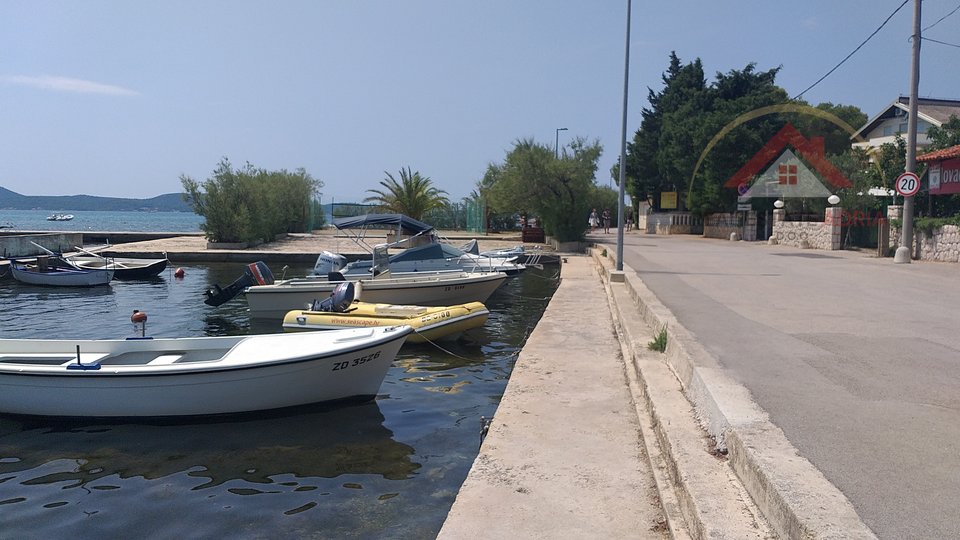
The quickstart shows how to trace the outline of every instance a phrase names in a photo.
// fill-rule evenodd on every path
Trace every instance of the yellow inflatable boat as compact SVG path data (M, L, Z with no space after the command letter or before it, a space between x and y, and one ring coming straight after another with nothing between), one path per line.
M366 303L357 301L351 303L342 311L293 310L288 312L283 319L283 331L322 330L329 330L358 327L409 325L415 329L408 337L406 341L416 343L431 341L455 339L464 331L484 325L489 315L487 308L480 302L473 302L450 306L436 307Z

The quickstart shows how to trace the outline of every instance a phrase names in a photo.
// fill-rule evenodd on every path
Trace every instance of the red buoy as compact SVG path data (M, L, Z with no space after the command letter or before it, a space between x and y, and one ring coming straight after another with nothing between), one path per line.
M174 276L177 278L183 278L185 274L184 269L183 271L182 267L178 267L174 272Z
M138 310L134 310L130 320L134 323L145 323L147 320L147 314Z

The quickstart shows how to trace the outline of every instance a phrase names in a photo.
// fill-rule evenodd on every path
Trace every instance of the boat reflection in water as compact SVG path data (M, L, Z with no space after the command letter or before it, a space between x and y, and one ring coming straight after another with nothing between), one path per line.
M387 490L379 491L380 483L410 478L421 466L412 459L415 449L394 439L376 402L360 405L338 406L311 406L277 412L232 415L206 420L158 420L129 423L7 416L0 419L0 503L7 511L29 516L44 511L46 526L30 519L4 525L4 535L57 537L56 521L67 522L92 510L107 511L101 519L130 523L109 510L117 493L123 493L124 505L132 515L173 491L183 504L206 505L210 522L193 531L201 536L226 536L232 527L261 514L298 513L323 504L322 498L342 505L343 499L322 496L336 490L371 488L373 498L397 496ZM234 509L232 520L223 515L225 504ZM104 530L114 530L115 523Z
M311 406L275 412L228 415L204 421L160 419L132 424L51 418L9 417L0 420L0 430L16 434L0 438L0 474L15 476L7 481L30 485L67 481L74 487L86 486L102 478L114 476L119 480L137 477L151 480L182 472L207 481L193 489L211 488L237 480L261 484L272 484L271 477L288 473L301 478L315 477L332 478L344 474L373 474L394 480L407 478L420 467L411 461L412 447L392 440L392 432L383 426L384 418L377 404L373 402L361 405ZM34 470L59 460L76 464L70 470L53 473Z

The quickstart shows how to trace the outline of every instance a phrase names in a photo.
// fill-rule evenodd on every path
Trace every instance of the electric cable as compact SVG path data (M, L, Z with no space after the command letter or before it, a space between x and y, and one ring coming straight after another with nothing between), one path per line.
M830 75L856 53L890 21L908 2L910 0L904 0L883 22L880 26L876 29L848 55L819 79L800 93L794 96L793 100L797 100L800 98L807 92L816 86Z

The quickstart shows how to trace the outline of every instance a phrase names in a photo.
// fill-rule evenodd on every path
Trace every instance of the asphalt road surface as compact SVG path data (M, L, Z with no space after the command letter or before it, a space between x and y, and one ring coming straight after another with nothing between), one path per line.
M863 520L881 538L898 539L960 538L960 264L917 262L905 266L857 252L830 252L681 236L660 236L631 233L624 236L624 270L633 269L691 333L743 385L800 452L848 497ZM615 234L590 237L614 245Z

